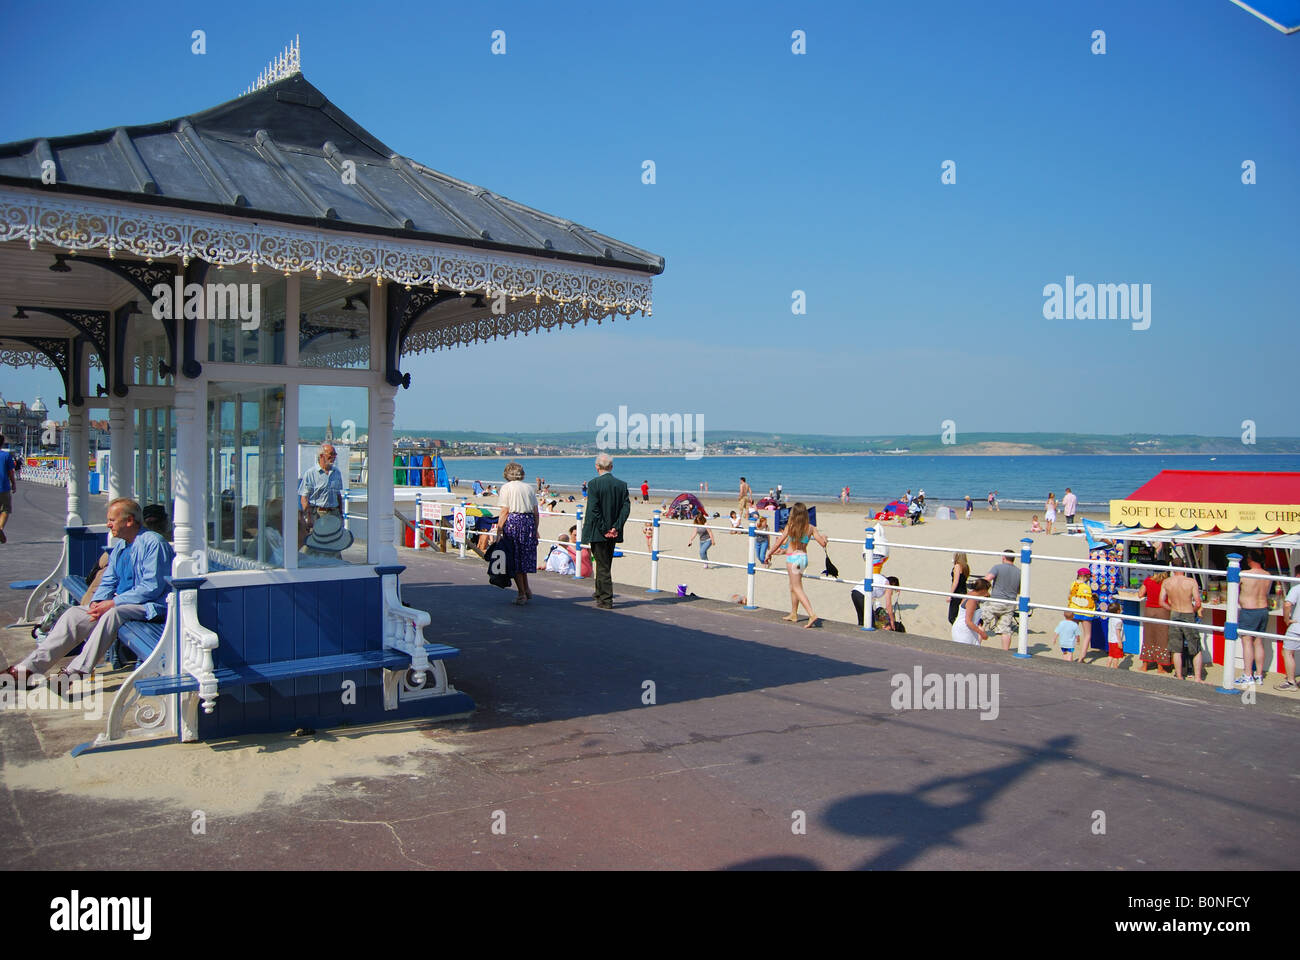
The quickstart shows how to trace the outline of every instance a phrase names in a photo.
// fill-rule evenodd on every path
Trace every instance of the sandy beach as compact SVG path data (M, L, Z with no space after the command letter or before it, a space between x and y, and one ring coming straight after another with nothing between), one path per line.
M968 552L972 577L986 573L998 560L996 556L974 555L971 551L1019 550L1021 538L1032 537L1036 554L1066 558L1068 562L1037 560L1032 567L1031 596L1035 602L1064 606L1078 566L1087 560L1086 540L1080 535L1030 533L1032 511L989 511L979 502L971 519L938 520L933 518L913 527L890 522L884 529L892 551L884 572L899 578L900 585L947 592L954 550ZM717 528L709 562L737 565L703 569L696 545L685 546L692 533L688 526L665 524L661 527L659 589L672 594L683 583L688 593L716 600L743 602L746 586L747 536ZM831 539L829 553L842 579L805 576L805 590L819 617L856 625L850 590L863 576L862 544L866 517L882 507L878 503L817 503L818 529ZM649 584L650 562L642 525L661 501L641 502L635 490L631 517L625 529L624 556L614 562L616 592L642 594ZM898 610L907 632L935 638L950 637L946 598L903 592ZM754 585L757 606L789 612L788 582L783 563L774 562L766 573L760 564ZM1029 622L1029 653L1060 659L1052 639L1061 615L1053 610L1032 611ZM562 502L563 516L541 517L541 537L555 539L573 523L575 503ZM712 527L728 528L730 513L737 501L713 496L703 500L710 513L722 514L708 523ZM809 550L809 573L822 573L826 552L814 543ZM1097 651L1078 669L1107 669L1105 652ZM1207 681L1218 686L1223 668L1208 663ZM1136 656L1129 656L1119 669L1142 670ZM1270 682L1258 691L1271 693L1276 673L1270 673ZM548 548L544 543L539 551L539 572ZM907 550L907 545L942 548L938 550ZM984 642L985 647L1000 647L995 636ZM1168 678L1173 690L1186 682ZM691 562L667 557L692 557Z

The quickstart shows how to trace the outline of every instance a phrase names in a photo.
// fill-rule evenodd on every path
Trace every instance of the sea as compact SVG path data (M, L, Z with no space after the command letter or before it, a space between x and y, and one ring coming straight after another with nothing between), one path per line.
M648 480L655 502L682 492L699 493L699 485L705 481L712 496L736 495L743 475L759 498L781 483L785 498L812 502L837 500L842 488L849 485L852 501L878 505L924 489L928 504L958 505L967 494L983 509L989 492L996 489L1001 506L1013 509L1041 509L1050 491L1060 500L1068 485L1085 509L1109 508L1109 500L1127 497L1162 470L1300 471L1300 455L1122 455L942 456L896 455L824 456L708 456L694 461L677 457L620 455L614 451L614 474L634 488ZM446 460L448 473L465 481L501 482L503 466L513 458L522 464L530 484L540 475L557 491L574 489L594 476L593 458L513 457Z

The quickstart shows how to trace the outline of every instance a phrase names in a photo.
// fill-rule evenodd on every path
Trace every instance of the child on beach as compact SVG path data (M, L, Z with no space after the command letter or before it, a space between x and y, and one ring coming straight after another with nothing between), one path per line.
M756 525L755 543L758 562L762 563L766 563L769 541L769 525L766 515L759 515Z
M1091 572L1089 567L1080 567L1077 571L1077 578L1071 585L1067 606L1074 612L1074 618L1079 628L1081 639L1078 658L1081 663L1090 650L1090 641L1093 618L1091 614L1095 609L1095 602L1090 582Z
M742 521L735 510L731 510L730 513L731 535L736 535L742 533L741 525Z
M1123 648L1123 621L1117 616L1111 616L1107 618L1108 624L1108 659L1107 666L1113 668L1119 667L1125 655ZM1117 601L1111 601L1107 607L1107 612L1111 614L1120 614L1122 607Z
M646 521L643 526L643 531L647 545L647 551L652 552L653 550L653 523L650 521Z
M1038 515L1033 515L1030 533L1037 533L1042 532L1042 528L1039 522Z
M798 608L801 603L808 613L809 619L804 625L806 629L817 624L818 620L803 588L802 581L803 570L807 568L808 560L806 550L807 545L812 539L824 548L828 545L828 539L810 524L807 507L801 502L796 502L791 509L787 524L772 548L774 553L788 542L789 546L786 560L792 607L790 616L782 618L792 623L798 621ZM770 564L770 556L764 564Z
M965 516L968 520L972 518L973 510L973 502L970 495L965 495Z
M1080 632L1078 624L1074 622L1074 615L1068 611L1064 613L1064 619L1055 627L1056 641L1062 653L1063 659L1073 662L1076 643L1080 636Z

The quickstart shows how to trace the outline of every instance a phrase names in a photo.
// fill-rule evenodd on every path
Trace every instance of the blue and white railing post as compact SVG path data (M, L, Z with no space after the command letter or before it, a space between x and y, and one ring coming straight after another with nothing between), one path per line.
M341 503L343 524L345 530L350 530L349 521L350 523L349 505L350 493L348 489L344 489L342 496L342 505Z
M415 497L414 520L413 547L416 549L421 549L421 539L423 531L422 520L422 502L421 493L417 490Z
M755 521L751 515L748 524L748 548L746 602L744 609L749 610L757 609L755 602L755 573L757 558L757 542Z
M576 509L576 523L574 541L573 545L574 549L574 579L581 579L582 575L581 564L582 537L583 519L583 508L579 505Z
M865 528L864 550L865 566L863 585L864 601L864 622L861 628L866 631L874 631L874 600L873 591L874 573L873 569L874 559L874 527Z
M1021 560L1022 564L1018 602L1018 620L1019 626L1017 651L1013 656L1017 658L1029 658L1027 647L1028 625L1030 609L1030 576L1032 556L1032 538L1022 538Z
M658 564L661 509L653 509L650 579L649 593L658 593Z
M1238 634L1240 577L1242 554L1231 553L1226 556L1228 560L1227 577L1227 607L1224 628L1224 658L1222 680L1217 692L1228 694L1237 694L1242 692L1234 687ZM1210 649L1209 664L1213 664L1213 633L1204 635L1209 642Z
M467 504L467 498L461 497L461 507L462 513L465 517L464 526L464 534L461 539L459 545L459 559L466 559L466 547L469 535L468 525Z

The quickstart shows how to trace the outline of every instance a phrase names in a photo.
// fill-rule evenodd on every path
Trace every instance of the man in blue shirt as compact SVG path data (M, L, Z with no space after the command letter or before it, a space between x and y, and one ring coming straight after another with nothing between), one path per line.
M10 451L5 449L6 445L5 437L0 434L0 545L8 541L4 528L12 511L12 493L16 485L16 470L14 457Z
M336 466L337 452L331 443L322 444L318 457L318 465L308 469L301 477L298 490L300 501L299 546L303 544L314 525L318 515L322 513L340 513L342 501L343 485L341 474Z
M171 546L158 533L142 528L142 507L134 500L119 497L110 503L107 516L108 532L117 539L104 573L88 607L73 607L63 614L47 636L30 655L6 671L22 685L31 686L31 675L48 673L50 665L80 643L85 643L83 650L61 673L72 678L89 675L113 643L122 624L129 620L161 620L165 615L165 599L173 554Z

